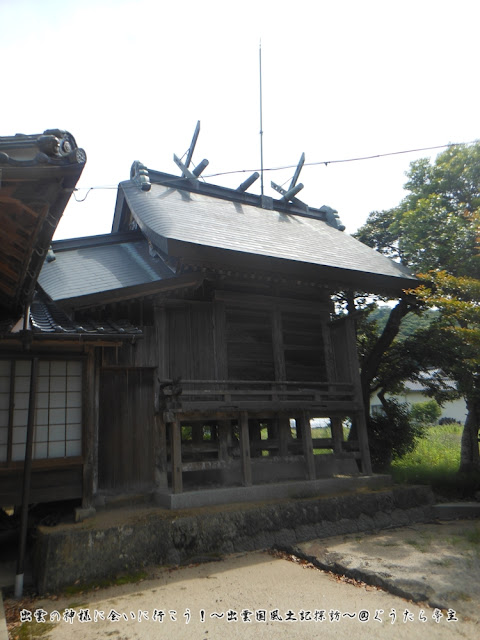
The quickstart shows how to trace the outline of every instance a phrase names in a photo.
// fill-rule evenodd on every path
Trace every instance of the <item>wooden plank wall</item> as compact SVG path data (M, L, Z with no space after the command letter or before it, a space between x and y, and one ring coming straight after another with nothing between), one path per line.
M322 332L322 316L317 313L308 314L301 311L290 311L282 310L283 341L286 375L287 380L320 382L328 380L325 361L325 353Z
M168 353L164 353L168 360L168 377L172 379L180 377L184 379L209 380L215 378L213 308L212 304L203 304L194 303L184 306L167 308L167 320L166 327L168 338Z
M57 464L52 463L49 468L32 468L30 503L42 503L82 498L82 463L67 463L62 467ZM21 505L22 499L23 477L23 469L19 468L0 469L0 505L5 506Z
M243 306L232 306L228 305L226 311L226 339L228 378L235 380L275 380L275 371L272 341L272 322L271 311L264 309L254 309Z

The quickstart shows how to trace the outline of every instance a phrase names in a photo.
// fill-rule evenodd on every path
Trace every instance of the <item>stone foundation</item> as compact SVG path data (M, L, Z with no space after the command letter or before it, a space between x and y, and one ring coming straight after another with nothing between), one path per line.
M39 593L55 592L78 581L82 584L138 570L147 565L174 565L202 560L212 556L259 549L290 546L298 542L348 533L370 531L428 521L433 518L433 494L428 487L396 487L384 490L355 492L335 497L316 497L257 504L244 504L176 511L153 508L126 511L123 520L121 510L115 514L116 524L110 526L107 519L97 517L78 524L39 528L34 551L34 572Z

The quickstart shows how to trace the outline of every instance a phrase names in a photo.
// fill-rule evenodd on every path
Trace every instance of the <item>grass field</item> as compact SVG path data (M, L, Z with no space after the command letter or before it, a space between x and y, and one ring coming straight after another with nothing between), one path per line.
M480 478L460 477L458 471L460 463L460 445L463 426L458 424L449 424L445 425L428 426L425 437L419 440L413 452L392 463L391 470L393 480L398 483L431 485L433 490L448 497L466 497L472 494L480 488Z

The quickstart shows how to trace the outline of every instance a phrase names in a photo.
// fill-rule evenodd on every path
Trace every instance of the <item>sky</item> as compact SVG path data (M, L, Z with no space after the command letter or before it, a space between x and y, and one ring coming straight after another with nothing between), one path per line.
M1 135L40 133L49 128L67 129L87 155L87 164L57 230L55 239L108 233L111 229L118 183L129 178L131 164L137 159L152 169L180 175L172 155L183 156L188 149L198 119L202 126L193 158L194 165L206 157L210 164L202 174L208 182L235 188L254 170L260 169L259 45L262 51L263 163L265 169L290 166L294 168L265 172L265 194L277 197L269 183L288 184L303 151L307 160L299 179L305 188L296 196L312 207L328 205L336 209L350 234L363 224L370 212L396 206L405 194L403 187L410 162L421 157L434 158L441 150L400 154L353 162L331 162L480 139L478 24L480 20L479 0L295 0L191 1L133 0L0 0L0 59L2 63L2 98L0 102ZM249 191L260 193L259 180Z

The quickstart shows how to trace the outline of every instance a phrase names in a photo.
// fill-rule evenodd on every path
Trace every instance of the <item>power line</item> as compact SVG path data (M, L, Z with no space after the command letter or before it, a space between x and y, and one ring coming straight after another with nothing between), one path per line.
M311 166L336 164L361 161L397 155L427 151L440 149L469 144L473 144L479 141L473 141L465 143L452 143L428 147L405 150L352 158L332 160L311 162L305 162L303 166ZM220 172L206 175L207 178L238 173L249 172L255 171L257 169L243 169L241 170L235 170L224 172ZM294 168L296 168L297 164L295 164L263 169L265 171L276 171Z
M477 143L479 141L474 141L459 143L452 143L427 147L391 152L380 154L343 159L309 162L305 162L303 166L314 166L347 163L369 160L398 155L423 152ZM117 189L117 185L108 185L106 186L80 187L74 188L74 197L77 202L84 202L89 194L91 190L100 190ZM256 169L239 169L214 173L203 176L201 179L243 173L251 173L260 170ZM262 171L267 172L281 171L287 169L296 168L297 164L266 168L262 167ZM76 197L75 191L86 190L87 192L81 200ZM183 177L178 177L178 181L183 181Z

